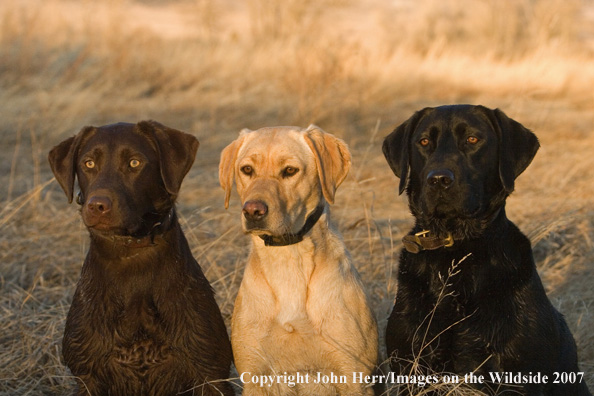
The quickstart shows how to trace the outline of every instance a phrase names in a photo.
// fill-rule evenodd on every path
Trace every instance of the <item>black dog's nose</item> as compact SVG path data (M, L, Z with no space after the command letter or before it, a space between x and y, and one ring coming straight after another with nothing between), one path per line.
M266 216L268 212L268 207L264 202L257 200L250 200L245 203L242 211L246 219L254 221L255 220L259 220Z
M95 216L99 216L104 215L110 212L112 208L112 201L108 197L102 196L94 196L89 199L87 203L87 208L90 213Z
M427 177L427 181L430 186L440 187L445 189L449 188L454 181L454 174L450 170L446 169L442 169L440 170L434 170L430 172Z

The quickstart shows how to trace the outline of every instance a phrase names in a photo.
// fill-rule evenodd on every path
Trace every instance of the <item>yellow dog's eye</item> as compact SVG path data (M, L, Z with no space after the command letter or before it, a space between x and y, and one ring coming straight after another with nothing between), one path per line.
M478 143L479 139L477 137L473 136L469 136L467 139L467 141L468 143L473 145L477 143Z
M246 175L251 175L253 172L253 168L251 166L248 165L241 167L240 171Z
M282 173L283 177L289 177L295 175L299 170L300 169L293 167L289 166L285 168Z
M424 147L428 146L430 142L431 141L427 138L422 138L419 142L420 145Z
M92 160L88 160L84 162L84 164L87 168L91 169L95 167L95 162Z
M131 159L129 163L130 167L135 168L139 166L140 165L140 161L136 159Z

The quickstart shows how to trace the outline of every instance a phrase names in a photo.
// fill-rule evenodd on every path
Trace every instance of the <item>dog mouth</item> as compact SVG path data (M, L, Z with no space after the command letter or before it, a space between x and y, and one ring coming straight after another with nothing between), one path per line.
M128 225L124 222L119 224L115 222L111 216L105 217L85 216L84 210L82 216L84 225L93 233L105 237L129 237L138 238L147 236L157 227L162 224L166 215L154 212L148 212L140 218Z
M479 200L466 199L460 200L451 199L446 197L437 196L419 200L417 205L411 205L411 209L417 220L420 227L426 230L430 230L435 236L445 237L451 234L456 240L468 239L476 237L482 233L484 226L485 209L479 204Z
M248 227L244 228L244 233L258 236L263 235L268 235L272 236L273 235L271 231L265 228L257 227L258 226L254 226L252 227Z
M270 227L265 224L252 224L246 223L244 226L244 233L253 235L258 236L267 236L276 237L281 236L287 234L291 234L290 230L286 229L286 227L279 227L278 229L274 229Z

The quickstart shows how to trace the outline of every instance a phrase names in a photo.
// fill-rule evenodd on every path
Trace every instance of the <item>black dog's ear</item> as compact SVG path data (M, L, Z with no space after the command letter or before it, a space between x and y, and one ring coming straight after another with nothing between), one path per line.
M528 129L516 121L510 118L498 109L492 111L496 121L496 130L499 140L499 172L501 181L506 192L511 193L514 189L515 180L528 166L531 162L540 146L537 137Z
M426 108L418 111L406 121L400 125L390 134L384 140L382 150L385 157L390 167L396 176L400 178L399 190L399 194L402 194L406 188L408 180L410 149L410 142L411 136L417 125L420 120L430 108Z
M193 164L199 144L198 140L192 135L165 126L155 121L141 121L135 126L139 131L151 137L156 144L160 161L160 169L163 182L168 193L174 196L178 193L183 179Z
M49 152L48 158L52 172L54 173L56 179L66 194L69 203L72 203L78 150L83 140L96 128L88 126L81 129L81 131L76 135L67 139L56 146Z

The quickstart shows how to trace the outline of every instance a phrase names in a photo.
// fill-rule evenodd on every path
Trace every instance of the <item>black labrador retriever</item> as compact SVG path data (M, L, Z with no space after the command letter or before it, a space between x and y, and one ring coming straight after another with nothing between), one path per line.
M227 331L211 287L192 255L177 218L174 203L184 177L192 166L199 143L193 136L167 127L153 121L142 121L137 124L121 123L99 127L85 127L76 135L55 146L49 154L49 161L56 178L72 203L75 177L80 187L77 201L81 206L82 220L89 230L91 242L67 319L63 341L63 357L72 373L82 382L77 395L153 396L186 395L234 395L231 384L223 379L228 379L232 354Z
M484 383L475 386L487 393L537 395L590 395L578 368L575 342L562 315L550 304L536 270L529 241L505 215L505 200L514 188L514 180L528 167L539 147L538 140L532 132L500 111L472 105L455 105L423 109L395 129L383 142L383 152L392 170L400 179L400 193L406 190L411 211L417 221L413 229L404 239L398 273L398 288L394 307L386 328L386 344L393 372L404 375L452 372L461 376L473 372L484 377Z

